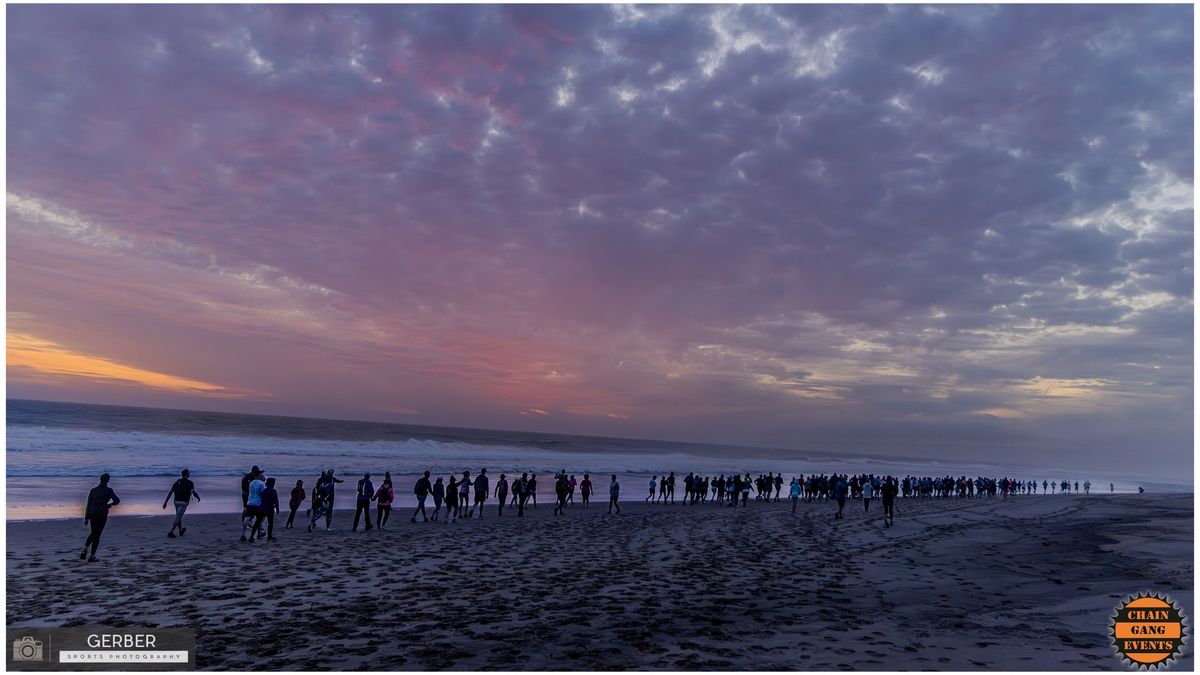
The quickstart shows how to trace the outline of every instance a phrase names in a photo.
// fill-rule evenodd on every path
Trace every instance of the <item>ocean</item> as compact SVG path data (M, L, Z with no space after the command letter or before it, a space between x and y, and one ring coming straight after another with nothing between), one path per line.
M1037 469L953 461L692 443L409 425L369 422L36 401L11 399L6 402L7 520L77 516L84 498L100 473L107 472L123 501L118 513L143 515L162 514L161 501L181 468L188 468L204 500L191 509L196 512L229 512L239 508L239 478L254 464L277 478L279 492L285 496L299 479L309 487L322 470L332 468L345 480L338 506L351 507L355 482L368 471L377 486L385 470L392 473L400 508L412 503L411 484L425 469L440 477L486 468L494 481L503 472L511 477L525 471L539 475L539 502L552 504L552 475L562 469L578 477L590 473L598 487L607 486L611 473L620 476L623 498L642 500L649 476L671 471L682 477L691 471L705 474L782 472L784 476L835 471L922 475L1010 476L1025 480L1085 479L1062 469ZM1120 478L1097 474L1090 477L1096 489ZM1136 491L1136 485L1123 483L1118 491Z

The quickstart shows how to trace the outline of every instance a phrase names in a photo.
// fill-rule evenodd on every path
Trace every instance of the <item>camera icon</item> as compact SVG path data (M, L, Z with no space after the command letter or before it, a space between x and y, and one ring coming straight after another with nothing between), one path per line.
M13 641L12 648L12 661L43 661L43 643L28 636L26 636Z

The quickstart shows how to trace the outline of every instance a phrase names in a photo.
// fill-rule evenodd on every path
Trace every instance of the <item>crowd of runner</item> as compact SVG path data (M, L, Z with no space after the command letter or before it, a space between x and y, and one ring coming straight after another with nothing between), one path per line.
M931 477L830 474L823 473L791 477L786 494L795 514L799 503L834 502L838 507L832 518L843 519L847 500L861 500L867 514L874 499L881 500L884 526L893 525L895 498L988 498L1038 494L1038 481L1005 478ZM461 519L482 518L494 507L496 517L503 516L506 508L520 518L537 505L537 475L526 472L517 477L501 473L493 485L486 468L473 477L469 470L443 477L425 471L412 488L417 504L409 521L454 523ZM686 505L709 504L730 507L748 507L751 501L782 501L784 482L782 473L705 475L689 473L681 478L671 472L650 477L644 503L677 504L676 491L682 493L678 503ZM266 477L262 468L255 466L241 478L242 524L241 542L275 541L275 518L283 513L274 477ZM331 469L322 472L310 489L299 479L289 492L285 530L295 527L297 512L306 505L307 531L312 532L322 522L331 531L337 484L345 482ZM368 472L357 482L352 530L386 530L396 496L390 472L386 472L377 487ZM109 484L109 474L102 474L99 485L90 491L85 508L85 524L92 528L79 558L94 561L109 510L121 502ZM556 517L564 515L570 505L588 509L596 489L589 473L579 480L564 470L553 475ZM190 503L201 499L186 468L169 489L162 508L173 502L175 514L168 537L184 536L183 517ZM1041 481L1041 494L1078 494L1090 494L1091 481ZM620 513L621 486L615 473L608 482L608 513Z

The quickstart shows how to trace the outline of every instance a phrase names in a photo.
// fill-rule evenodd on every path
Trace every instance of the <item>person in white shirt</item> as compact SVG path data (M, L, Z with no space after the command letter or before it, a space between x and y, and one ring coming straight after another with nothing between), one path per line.
M240 541L254 543L256 533L256 522L263 511L262 494L267 485L263 479L263 472L259 469L253 473L252 478L248 485L247 500L242 515L242 533ZM248 540L247 535L248 530L250 535Z
M657 480L657 476L653 476L649 482L649 495L646 499L647 502L654 498L656 494Z

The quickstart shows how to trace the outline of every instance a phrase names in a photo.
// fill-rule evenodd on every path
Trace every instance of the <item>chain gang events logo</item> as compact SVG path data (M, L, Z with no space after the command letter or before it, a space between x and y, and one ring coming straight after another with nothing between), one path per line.
M1190 635L1189 623L1180 606L1164 594L1144 592L1127 597L1112 616L1110 623L1110 636L1115 654L1129 666L1138 670L1147 670L1164 668L1180 655Z

